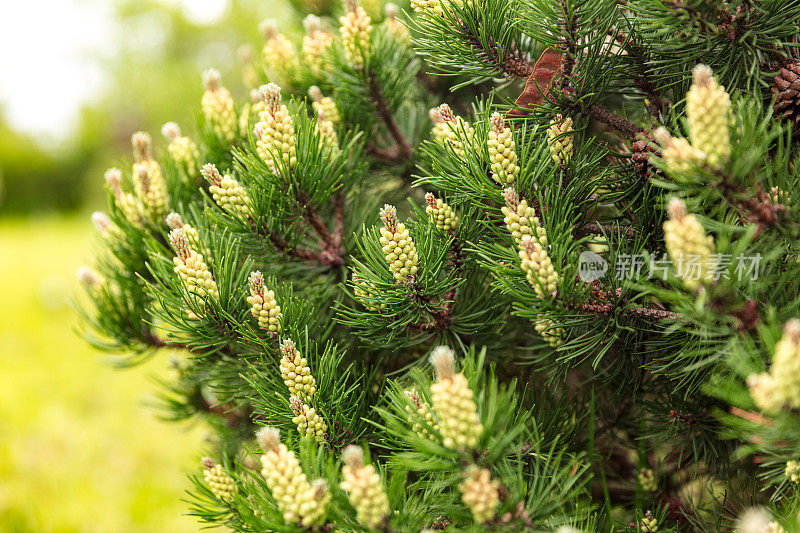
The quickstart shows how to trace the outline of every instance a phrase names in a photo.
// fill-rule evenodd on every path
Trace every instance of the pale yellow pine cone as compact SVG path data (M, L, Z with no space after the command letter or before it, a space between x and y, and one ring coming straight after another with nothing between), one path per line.
M233 99L228 89L222 86L220 73L214 69L210 69L203 73L203 79L206 89L201 100L201 106L204 117L211 126L216 136L227 143L233 142L236 137L238 122Z
M386 28L394 37L402 42L408 42L410 37L408 29L398 18L399 8L396 4L390 2L385 5L384 10L385 17L383 23Z
M695 165L700 162L705 158L705 154L693 146L685 139L672 137L665 128L661 127L654 131L654 136L662 150L662 158L669 170L676 172L688 172Z
M356 446L349 445L342 452L342 459L344 464L342 468L342 475L343 479L340 486L348 495L351 505L356 509L357 519L360 523L370 528L377 528L388 515L390 511L388 499L383 489L381 478L373 465L364 463L363 451Z
M785 474L788 479L795 484L800 483L800 462L793 460L791 460L786 463L785 470Z
M165 221L170 230L178 229L182 229L184 234L186 237L191 248L197 250L201 249L198 230L192 226L183 222L182 217L178 213L172 212L165 219Z
M280 32L276 21L272 19L266 19L258 26L265 40L265 43L262 51L266 68L273 78L284 83L289 84L294 80L299 66L296 52L291 42L285 35Z
M472 149L474 141L475 133L471 125L461 117L456 117L449 105L445 104L441 104L437 109L439 115L445 123L442 126L445 144L451 146L455 153L460 159L464 160L466 155L466 148Z
M418 271L418 256L416 247L405 225L398 221L395 207L387 204L380 212L380 216L384 224L380 231L380 243L391 273L398 282L413 281Z
M329 47L333 41L333 35L322 29L321 19L315 15L311 14L304 19L304 25L306 32L303 38L302 47L302 55L305 63L313 75L320 76L329 69L326 63L326 54Z
M210 297L219 300L219 295L217 286L209 269L201 255L191 248L182 228L171 230L169 237L170 242L177 255L173 259L175 266L174 270L182 279L188 294L188 298L204 312L206 298ZM190 310L190 317L195 318L194 313Z
M321 146L327 146L330 152L329 156L336 157L340 152L338 141L338 136L336 132L334 124L326 118L325 112L319 112L317 119L317 130L320 137Z
M209 163L204 165L201 170L201 174L209 183L209 190L215 203L224 210L241 214L246 216L250 214L249 197L245 189L235 179L228 175L222 176L219 172L215 165Z
M651 511L647 511L644 517L640 520L639 525L640 531L650 533L654 533L658 531L658 523L657 519L653 516Z
M277 428L265 427L257 435L258 441L264 452L261 458L262 468L261 472L286 524L301 524L305 527L323 525L330 496L324 484L319 482L309 483L295 454L280 442L280 435Z
M564 332L563 328L554 327L554 323L550 320L546 318L540 318L534 323L534 328L551 347L556 348L560 347L563 343Z
M529 235L524 235L519 246L519 256L521 260L521 268L526 275L527 279L539 298L544 298L553 294L557 291L558 275L554 268L550 258L546 250L535 240Z
M711 168L720 169L730 156L731 150L730 128L731 122L731 105L730 98L723 87L718 84L710 68L702 64L698 64L693 71L694 82L687 94L686 105L686 112L691 142L694 147L705 154L707 163Z
M435 432L439 430L429 406L421 397L416 389L410 388L405 390L405 394L412 403L414 407L406 406L406 409L409 414L408 420L412 425L412 429L416 434L425 439L435 440L437 437L426 428L431 427Z
M313 439L319 443L324 443L327 430L327 426L321 416L317 414L314 408L304 404L300 398L296 396L291 396L290 401L290 406L294 415L293 422L297 425L298 431L302 437Z
M492 177L497 183L503 186L509 186L514 184L520 172L512 129L506 125L504 118L500 113L493 113L490 120L491 126L488 136L488 149L490 158Z
M333 99L323 95L320 89L316 86L311 86L309 89L309 95L312 99L312 107L318 115L323 114L326 120L330 121L335 125L339 125L341 122L341 117L339 113L337 105Z
M485 468L480 468L473 464L464 473L464 480L458 485L464 503L470 510L476 524L483 524L495 518L496 509L499 502L499 482L492 480L490 471Z
M747 379L747 383L751 397L758 408L766 413L773 413L778 411L782 408L783 401L778 392L773 376L767 372L763 372L758 374L751 374Z
M144 227L144 223L143 212L144 208L140 200L132 194L123 190L121 185L122 173L118 168L111 168L105 171L104 177L107 185L114 196L114 203L120 210L126 219L135 227L140 229Z
M137 132L132 135L131 141L133 148L134 160L132 171L135 192L143 207L148 219L152 222L160 221L168 209L168 194L165 180L160 166L152 157L150 135L145 132Z
M231 500L235 491L235 482L231 476L227 474L223 467L214 463L211 458L207 457L202 459L202 464L204 468L203 472L206 483L213 494L219 500L225 502Z
M430 16L434 15L438 16L442 16L444 13L442 9L440 0L411 0L411 6L413 10L422 15Z
M672 198L667 207L668 220L663 223L665 245L674 266L688 288L695 289L712 281L715 264L714 253L715 249L713 237L705 235L704 230L696 216L687 213L685 203L677 198Z
M353 288L356 299L369 311L377 311L385 307L385 303L381 303L377 293L377 289L370 283L364 280L360 275L353 273L352 278Z
M347 61L353 66L357 68L363 67L366 60L371 55L371 32L372 30L371 19L364 9L360 4L358 0L344 0L346 10L345 15L339 18L340 26L339 30Z
M452 10L452 8L459 8L463 7L463 0L411 0L411 6L413 10L422 15L430 17L435 16L444 16L444 11L442 5L445 4Z
M775 346L770 372L774 380L776 394L782 404L794 409L800 409L800 320L792 319L785 324L782 338Z
M427 193L425 197L427 205L426 209L426 213L437 229L445 233L454 232L458 224L458 218L455 214L450 206L442 200L437 198L431 193Z
M431 108L429 111L430 120L433 122L433 126L431 130L431 136L434 140L443 144L447 137L447 126L440 114L438 108Z
M637 480L642 489L648 492L655 492L658 488L656 476L653 470L648 468L644 468L638 471Z
M314 395L316 391L316 383L306 359L302 357L293 341L286 339L281 346L282 358L280 362L280 369L282 378L291 395L296 396L303 400L310 400Z
M168 151L171 157L178 167L185 172L185 175L190 178L196 178L199 171L200 152L196 144L188 137L181 135L181 131L177 124L173 122L167 122L162 128L162 134L169 140Z
M569 164L574 150L573 143L574 135L572 118L569 117L565 118L558 113L551 122L548 131L548 138L550 142L550 150L553 161L560 166L565 166Z
M431 387L431 397L434 411L438 420L439 430L443 438L443 445L448 448L467 453L477 447L483 429L474 400L474 393L469 387L466 377L462 374L455 372L454 352L446 346L437 346L432 352L430 359L436 372L437 380Z
M273 290L269 290L265 287L263 274L259 271L253 271L249 278L249 283L250 295L246 300L251 307L250 311L253 317L257 319L260 328L267 330L272 338L281 333L281 318L282 320L281 307L277 304Z
M528 205L525 199L520 200L519 196L514 188L509 187L504 190L503 195L505 202L505 206L500 209L504 216L504 223L514 239L518 246L522 243L523 236L528 235L543 247L547 247L548 243L546 232L542 226L533 208Z
M295 167L297 161L296 152L296 141L292 118L287 107L281 103L281 88L272 82L260 88L264 96L266 107L254 129L257 140L257 153L273 172L279 171L279 165L275 162L280 161L291 170Z

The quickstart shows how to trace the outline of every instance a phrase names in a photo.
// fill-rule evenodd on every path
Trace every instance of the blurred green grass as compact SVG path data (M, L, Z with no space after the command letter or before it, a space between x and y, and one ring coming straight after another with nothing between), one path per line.
M165 356L157 357L139 369L115 371L75 333L76 317L66 304L76 291L75 271L91 254L91 227L87 217L67 218L0 220L0 532L172 532L197 531L199 527L192 517L184 516L186 504L180 501L189 484L184 473L197 469L203 430L159 422L146 402L157 387L150 378L166 374Z

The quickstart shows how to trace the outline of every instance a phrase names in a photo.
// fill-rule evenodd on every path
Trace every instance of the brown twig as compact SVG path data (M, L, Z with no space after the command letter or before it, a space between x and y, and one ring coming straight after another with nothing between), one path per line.
M344 206L345 200L344 189L341 188L335 193L333 202L334 206L334 245L337 250L341 250L343 241L344 227Z
M607 225L596 223L589 223L575 229L572 234L576 237L583 237L589 235L615 234L621 237L628 237L632 238L639 235L639 230L629 226Z
M591 118L597 120L602 123L621 132L631 139L635 140L646 133L643 129L624 118L614 113L602 106L595 104L585 110L586 114Z
M406 159L411 157L413 150L411 145L400 130L391 112L388 107L386 100L374 74L369 73L369 88L372 99L380 116L396 143L399 153L403 155Z

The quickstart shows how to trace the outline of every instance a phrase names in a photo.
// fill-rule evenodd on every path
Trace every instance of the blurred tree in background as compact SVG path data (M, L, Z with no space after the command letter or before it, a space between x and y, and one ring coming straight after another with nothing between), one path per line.
M190 19L180 4L163 0L116 0L113 7L114 43L110 49L93 51L105 74L104 87L98 96L85 105L67 141L62 144L42 143L32 136L15 131L6 123L0 111L0 215L75 210L87 203L94 205L98 200L100 188L96 187L109 160L121 153L127 153L131 131L142 130L158 132L166 117L189 129L195 119L186 103L198 101L203 90L199 73L213 65L221 70L227 85L238 97L244 94L240 72L239 45L243 42L258 42L258 22L265 16L287 21L294 14L283 0L230 0L224 15L210 22Z

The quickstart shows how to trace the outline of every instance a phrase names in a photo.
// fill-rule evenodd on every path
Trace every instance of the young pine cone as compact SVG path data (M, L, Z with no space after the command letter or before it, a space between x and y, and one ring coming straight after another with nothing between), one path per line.
M342 452L342 460L344 464L342 471L343 480L339 486L348 494L351 505L356 509L358 522L370 528L377 528L390 512L388 499L383 489L381 478L373 465L364 463L363 449L350 444Z
M276 303L274 292L265 288L263 274L259 271L255 271L250 274L249 281L250 295L247 299L247 303L251 306L251 313L258 321L259 327L268 331L271 336L277 336L281 331L281 307Z
M780 69L779 73L774 79L774 84L772 90L775 96L774 111L776 116L789 121L795 129L800 129L800 63L793 62Z
M654 132L654 136L662 149L661 157L671 171L678 172L686 172L690 170L693 165L705 159L705 154L693 146L685 139L672 137L664 127L660 127Z
M436 372L437 380L431 387L431 392L433 407L439 422L439 427L443 440L443 445L448 448L466 452L474 449L477 445L483 429L474 399L474 393L469 387L466 377L461 373L456 373L453 350L445 346L434 347L430 360Z
M266 19L258 26L265 39L265 44L263 48L263 53L265 64L270 73L276 78L283 83L287 83L292 81L298 68L298 61L294 47L287 37L279 31L276 20Z
M167 122L162 127L162 134L169 140L168 151L173 160L180 169L184 171L186 176L190 178L195 178L199 170L200 153L196 144L188 137L182 136L179 126L174 122Z
M385 307L385 303L381 302L376 289L373 284L364 280L359 274L353 273L352 277L352 281L354 293L359 302L369 311L377 311Z
M453 211L451 207L440 199L435 198L434 193L427 193L425 197L427 205L426 212L429 217L437 229L445 233L448 233L455 230L458 224L458 218Z
M534 323L534 328L551 347L556 348L560 347L563 343L564 329L555 327L552 321L545 318L541 318Z
M312 99L312 107L318 115L324 115L325 119L336 125L341 124L341 119L337 105L331 97L324 96L318 86L311 86L308 91L309 95Z
M240 213L245 216L250 213L249 202L249 197L245 189L240 185L238 181L228 175L222 176L216 167L209 163L202 166L201 173L203 177L210 183L209 190L215 202L221 208L228 211Z
M296 150L296 141L293 124L293 120L286 106L281 103L281 88L272 82L260 88L265 100L266 107L265 111L261 113L260 120L256 125L254 131L257 138L257 153L273 172L279 169L279 160L291 170L297 163Z
M302 52L303 60L313 75L317 76L321 76L326 69L325 58L325 52L333 41L333 36L322 28L322 23L320 18L316 15L310 14L304 19L303 24L306 31L302 43Z
M694 147L705 154L705 160L710 167L718 169L727 161L731 152L730 126L731 122L730 99L724 88L718 84L709 66L698 64L693 71L694 82L687 95L686 106L686 112L691 142Z
M519 175L520 169L516 152L512 129L506 125L504 118L500 113L493 113L491 117L491 129L488 135L488 148L491 165L492 177L496 182L502 186L508 186L513 185Z
M323 524L330 496L324 484L316 482L313 484L309 483L295 454L280 442L280 435L277 428L265 427L256 436L264 452L261 457L262 467L261 472L285 521L290 524L302 523L305 527Z
M204 478L210 489L216 498L222 501L227 501L231 499L235 490L235 483L232 477L227 474L221 465L216 465L211 458L205 456L202 460Z
M776 344L770 372L773 377L777 396L783 404L793 409L800 409L800 320L794 319L786 323L781 340Z
M233 99L228 89L220 85L221 75L216 69L210 69L203 73L203 81L207 89L202 97L201 106L205 118L212 128L216 136L225 142L230 143L235 139L238 124Z
M391 273L398 282L404 282L413 280L418 270L418 258L416 246L409 234L408 230L403 223L398 223L396 208L390 205L386 205L379 213L384 224L380 231L380 243Z
M282 342L281 349L283 356L280 363L280 369L283 380L289 391L291 396L296 396L301 399L307 400L313 397L316 391L316 383L314 378L308 365L307 359L302 357L293 341L287 339Z
M487 522L495 517L496 509L499 502L499 484L496 480L492 480L490 471L485 468L480 468L475 465L471 465L464 474L465 479L459 485L459 489L462 495L462 499L467 507L469 507L473 516L474 520L477 524L482 524Z
M179 228L171 231L169 237L170 242L177 255L173 259L175 266L174 270L181 278L191 299L203 310L205 298L210 297L219 300L219 295L217 286L212 275L201 254L190 248L189 242L183 230ZM194 313L190 311L190 317L195 318Z
M667 212L669 219L663 223L665 245L679 276L683 279L685 285L691 289L696 289L701 285L712 281L713 272L715 265L713 256L715 248L713 236L706 236L703 227L695 216L687 213L685 203L677 198L672 198L667 207Z
M345 15L339 18L341 39L343 44L346 58L351 65L357 68L363 67L366 59L370 54L372 24L370 18L358 0L346 0L346 10Z
M539 298L543 298L556 292L558 279L558 275L554 268L550 258L546 250L536 241L529 235L524 235L519 246L519 256L521 260L521 268L525 273L529 283L537 294Z
M438 115L443 121L441 127L444 134L444 143L450 145L459 159L464 160L468 149L472 150L475 133L473 127L465 120L461 117L456 117L452 110L448 104L441 104L437 109ZM498 143L497 150L504 153L496 155L499 161L499 168L502 168L503 164L500 160L504 154L508 155L507 164L510 170L512 160L512 156L507 153L506 141L512 140L511 134L503 136L503 143L502 148ZM514 165L516 165L516 157L514 154L513 159ZM509 147L513 152L513 146Z
M574 136L573 125L573 121L571 117L564 118L558 113L551 122L548 131L548 138L550 142L550 150L553 161L558 165L563 167L569 164L574 150L573 142Z
M428 431L428 427L438 431L438 427L432 414L429 405L422 399L417 391L413 388L409 388L404 391L406 396L412 402L413 407L407 405L406 409L409 414L408 420L412 425L413 431L422 438L434 440L437 439L432 433ZM425 422L424 426L421 422Z
M296 396L291 396L290 401L290 406L294 415L292 422L297 425L298 431L302 437L313 439L319 443L324 443L327 430L327 426L321 416L317 414L314 408L303 403L301 399Z
M111 168L105 171L104 177L107 185L114 196L114 203L120 210L124 216L133 226L142 229L144 226L143 212L144 208L140 200L132 194L123 190L121 182L122 178L122 172L116 168Z
M145 132L135 132L131 139L133 147L134 161L132 172L135 192L150 220L155 221L161 220L168 208L168 195L166 183L160 166L151 156L151 136Z
M184 223L180 214L172 212L165 218L165 221L170 230L181 229L186 237L190 247L196 250L200 250L200 242L198 230L194 227L188 224Z
M503 195L506 205L500 209L505 216L504 221L507 227L518 246L522 243L523 236L528 235L542 246L547 246L548 242L546 233L535 213L534 209L528 205L525 199L520 200L519 196L514 188L509 187L504 190Z

